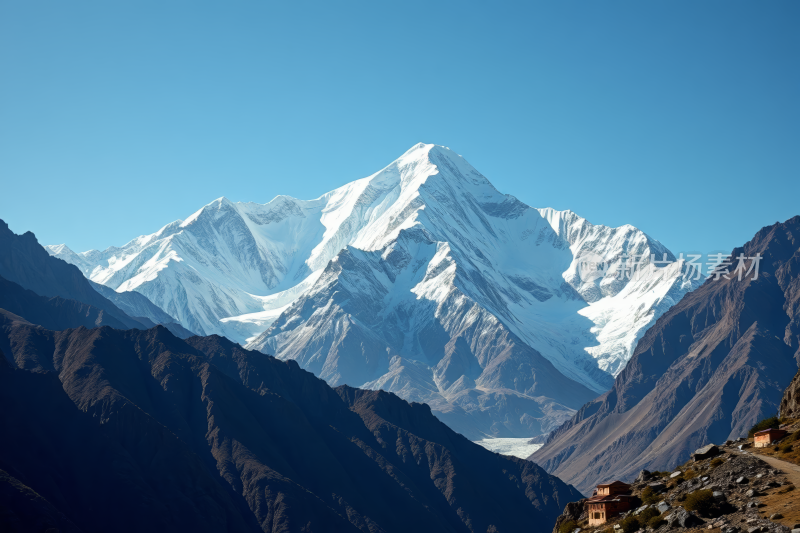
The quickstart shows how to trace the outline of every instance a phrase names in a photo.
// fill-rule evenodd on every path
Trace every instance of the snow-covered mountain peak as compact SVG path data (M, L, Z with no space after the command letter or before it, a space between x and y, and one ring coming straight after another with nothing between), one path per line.
M152 234L142 235L123 246L76 254L63 245L48 247L50 253L77 265L89 278L118 291L138 291L190 329L201 334L218 333L281 358L291 358L331 382L390 389L408 398L426 402L464 422L476 413L494 409L497 413L476 415L483 433L525 437L546 430L595 394L606 390L631 353L636 340L662 312L693 286L679 265L661 271L650 283L580 279L577 269L580 254L595 251L616 265L626 253L671 254L662 245L630 225L616 228L594 225L570 211L532 208L510 195L501 193L462 157L444 146L418 143L377 173L351 182L309 201L280 195L266 203L234 202L222 197ZM503 410L525 405L517 416Z

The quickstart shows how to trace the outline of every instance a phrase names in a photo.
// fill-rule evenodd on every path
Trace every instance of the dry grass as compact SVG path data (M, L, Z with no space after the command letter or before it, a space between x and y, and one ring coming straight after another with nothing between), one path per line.
M782 514L785 518L774 520L790 528L800 523L800 491L795 490L786 492L783 490L774 490L766 495L758 498L766 505L764 508L759 509L760 516L768 518L771 514L778 513Z

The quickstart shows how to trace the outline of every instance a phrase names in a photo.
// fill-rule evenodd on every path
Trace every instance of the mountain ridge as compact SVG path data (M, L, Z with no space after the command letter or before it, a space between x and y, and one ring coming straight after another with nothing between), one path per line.
M172 531L189 527L196 531L453 531L513 531L554 521L565 503L580 496L576 491L532 463L491 453L449 429L434 417L428 406L408 403L385 391L361 391L345 386L335 390L292 361L282 362L216 336L180 340L160 325L149 330L75 329L54 332L0 314L0 347L5 355L0 362L0 400L14 409L0 417L1 427L14 428L16 438L0 441L0 468L40 494L53 509L83 530Z
M761 257L757 280L751 277L710 278L659 318L638 343L635 353L609 392L583 406L573 418L551 434L545 445L529 457L550 471L564 477L586 492L597 479L615 477L630 479L641 469L662 469L688 458L689 452L705 444L740 437L756 422L777 412L785 389L800 364L800 289L800 215L781 223L762 228L747 244L732 251L732 256Z
M429 403L459 419L458 429L476 439L486 436L532 436L552 429L592 396L605 391L632 352L635 342L660 314L697 285L684 262L676 261L649 280L581 280L576 271L580 252L599 246L612 266L620 268L627 254L652 256L676 258L658 242L631 226L612 228L592 225L574 214L531 208L512 196L498 192L484 176L448 148L420 143L378 172L306 202L281 195L264 205L219 199L150 235L144 235L119 248L75 254L65 246L49 247L49 252L80 265L90 279L119 291L138 290L193 332L222 334L242 344L283 358L300 357L334 385L385 386L404 396ZM565 388L553 397L533 396L537 374L554 376L552 365ZM506 339L514 356L494 360L499 351L481 341L476 319L490 337ZM324 323L311 309L327 315L327 327L314 333L307 320ZM513 377L509 366L525 367L526 376ZM518 406L509 411L501 406L509 401Z

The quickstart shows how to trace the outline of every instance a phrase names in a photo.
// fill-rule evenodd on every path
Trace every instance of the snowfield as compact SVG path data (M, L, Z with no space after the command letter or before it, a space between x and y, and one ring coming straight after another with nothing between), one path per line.
M639 280L617 279L616 275L586 282L578 274L578 257L589 251L601 255L613 269L621 269L626 254L675 258L664 246L630 225L616 228L594 225L570 211L535 209L499 191L460 156L442 146L418 144L380 171L309 201L280 196L265 204L233 203L223 197L150 235L144 235L119 248L75 254L65 245L47 247L50 253L78 266L88 278L119 291L138 291L195 333L223 335L249 348L294 361L331 383L389 390L409 400L428 403L440 419L475 441L485 437L531 437L554 429L584 403L607 390L630 357L638 339L659 316L699 283L679 260Z
M488 438L474 442L485 448L496 453L526 459L537 450L543 446L543 444L528 444L529 438Z

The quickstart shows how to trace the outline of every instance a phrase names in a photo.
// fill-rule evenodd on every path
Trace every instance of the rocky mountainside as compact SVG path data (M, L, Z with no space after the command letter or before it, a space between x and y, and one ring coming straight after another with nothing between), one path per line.
M529 461L494 454L458 435L434 417L427 405L407 403L391 393L330 386L297 365L244 349L219 336L178 339L161 326L146 331L83 327L54 332L5 312L0 319L0 433L14 437L0 439L0 529L44 530L54 527L62 531L126 531L403 532L409 531L484 532L547 531L565 503L580 497L578 492Z
M779 407L779 415L781 418L792 419L800 419L800 370L799 370L785 391Z
M49 329L58 330L83 326L89 328L101 326L107 326L118 329L128 329L124 324L103 310L81 302L56 296L51 298L41 296L1 277L0 278L0 308L15 315L27 317L30 322L41 325Z
M117 293L109 288L87 280L76 267L50 255L38 242L34 234L30 232L20 235L14 234L4 221L0 220L0 283L8 291L0 297L0 307L15 313L20 305L26 308L24 315L36 313L36 322L54 330L80 326L91 327L105 325L120 329L147 329L161 323L177 336L184 338L194 335L142 295L137 293ZM25 288L44 298L32 298L18 291Z
M545 445L530 458L586 493L598 479L613 478L631 480L640 469L663 469L687 459L691 451L705 444L743 436L757 421L776 414L785 388L798 370L800 330L800 216L762 229L744 247L733 250L732 257L761 255L758 276L713 276L664 314L639 342L632 358L610 391L582 407L575 416L550 436Z
M642 471L631 485L632 494L638 500L637 507L615 517L601 526L588 527L585 500L568 504L556 523L553 533L568 531L615 531L630 533L637 530L658 532L711 530L722 533L795 533L800 528L799 511L800 498L794 480L798 476L767 462L772 460L741 451L738 446L749 447L752 443L741 439L718 447L712 446L710 456L657 472ZM782 467L789 468L794 466L787 463Z
M217 333L281 359L293 359L333 385L345 384L392 391L408 400L428 402L451 427L475 440L485 436L528 437L553 429L585 402L607 390L632 353L635 343L653 321L696 285L691 271L660 244L632 226L615 228L593 225L571 212L531 208L512 196L499 193L484 176L448 148L420 143L381 171L310 201L280 196L264 205L216 200L190 216L118 248L76 254L63 245L49 247L49 252L80 267L86 276L117 291L138 291L196 333ZM620 271L627 255L645 256L643 268L654 269L652 275L631 280L615 274L588 280L578 275L582 254L590 251L603 257L612 272ZM672 262L657 268L650 255Z
M114 318L126 328L145 327L142 323L128 316L115 305L98 293L80 271L72 265L51 256L38 242L34 234L30 232L19 235L14 234L5 222L0 219L0 276L24 288L49 298L59 297L87 304L105 312L110 317Z

